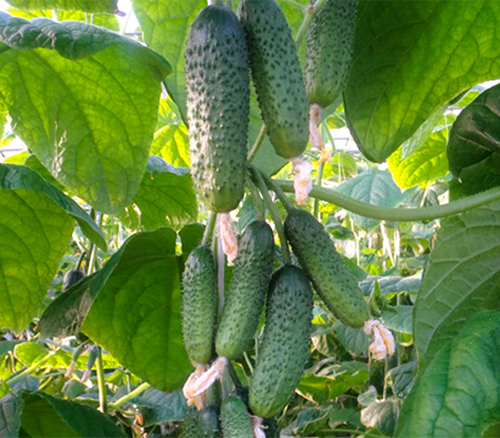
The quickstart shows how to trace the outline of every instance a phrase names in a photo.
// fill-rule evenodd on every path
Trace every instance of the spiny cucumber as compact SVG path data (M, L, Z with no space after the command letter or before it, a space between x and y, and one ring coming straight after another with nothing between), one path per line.
M214 328L216 322L218 299L216 281L215 261L211 250L205 247L196 247L190 254L186 262L182 280L182 323L184 344L189 357L194 364L207 364L212 357L213 349Z
M251 420L247 409L244 402L236 396L230 396L222 403L221 410L221 421L223 434L224 438L254 438Z
M312 293L307 276L301 269L289 265L278 269L272 276L268 292L266 318L262 346L259 352L253 377L250 386L249 403L252 410L256 415L263 417L270 417L280 412L292 396L302 374L309 352L312 311Z
M308 274L318 294L335 316L343 323L352 327L361 327L369 317L368 307L357 281L349 270L336 250L333 242L323 226L307 211L296 209L291 209L284 222L285 233L302 267Z
M308 128L308 103L302 73L297 55L295 43L285 17L279 5L273 0L243 0L240 4L238 13L246 34L248 45L250 64L253 80L263 118L270 140L278 155L287 158L298 156L303 152L307 145L309 133Z
M190 407L186 412L184 431L183 438L219 438L221 435L219 429L218 416L216 408L212 407L207 408L201 411L197 411L196 407Z
M322 107L326 107L333 103L343 90L345 85L352 58L352 47L353 43L358 0L327 0L325 4L314 17L308 29L306 65L305 69L306 89L310 103L316 103Z
M213 5L203 9L192 24L185 53L185 64L191 164L193 180L207 208L216 212L225 212L236 208L244 193L245 174L249 112L249 78L247 49L244 33L236 15L229 9Z
M217 330L215 345L217 354L232 359L238 359L251 344L263 306L265 294L270 278L272 269L274 248L274 242L272 230L265 221L254 221L248 225L238 245L238 255L236 259L230 286L227 296L219 326Z

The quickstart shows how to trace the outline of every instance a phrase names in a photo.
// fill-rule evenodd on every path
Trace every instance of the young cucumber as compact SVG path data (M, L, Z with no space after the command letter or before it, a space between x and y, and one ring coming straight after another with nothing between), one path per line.
M298 384L308 357L309 351L312 311L312 293L307 276L302 270L294 266L284 266L274 273L271 280L268 293L266 319L262 346L260 350L250 387L249 400L250 407L255 414L262 417L270 417L280 412L289 400Z
M298 156L304 151L308 141L308 104L301 70L294 41L282 10L273 0L243 0L240 4L238 13L247 37L251 71L262 115L270 140L278 155L287 158Z
M341 322L352 327L361 327L369 317L368 307L357 281L351 273L336 250L333 241L320 223L307 211L292 208L287 215L284 225L286 235L302 267L308 274L316 290L327 306Z
M184 343L189 357L194 364L207 364L211 358L213 351L214 328L216 322L218 299L216 283L216 274L214 258L211 250L205 247L196 247L190 254L186 262L182 280L182 323Z
M254 435L249 414L244 402L240 399L234 396L230 396L222 403L221 410L221 420L223 435L224 438L254 438Z
M236 259L230 286L227 296L219 326L217 330L215 345L217 354L232 359L237 359L248 349L252 341L262 309L265 295L272 271L274 247L273 231L265 221L253 221L246 229L238 245L238 255Z
M189 126L191 166L193 179L203 201L208 209L218 212L226 212L236 208L244 193L248 122L249 118L249 77L247 48L243 31L236 15L228 9L213 5L203 9L192 24L185 53L185 61L187 100L187 111Z
M213 407L207 408L201 411L197 411L196 407L190 407L186 412L184 431L183 438L217 438L221 437L219 426L217 410Z
M318 104L322 107L326 107L332 104L342 91L345 85L352 57L352 49L358 0L327 0L325 4L314 17L308 30L306 67L305 72L307 94L310 102Z

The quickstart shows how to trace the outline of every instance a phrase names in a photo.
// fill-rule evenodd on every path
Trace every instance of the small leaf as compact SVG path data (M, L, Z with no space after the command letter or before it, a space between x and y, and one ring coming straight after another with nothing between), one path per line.
M31 190L0 188L0 259L0 299L2 303L2 310L0 314L0 327L12 329L17 332L21 332L34 317L38 316L44 305L45 294L58 268L60 259L66 251L74 228L74 221L60 207L45 195Z
M412 389L414 384L414 380L417 368L417 362L415 361L405 363L393 368L387 373L386 378L391 385L393 392L397 397L401 399L405 399Z
M378 401L371 404L361 410L361 421L366 428L375 428L387 435L392 437L399 414L400 402L394 398L389 398L384 401Z
M76 10L93 13L96 12L103 12L114 13L117 9L117 0L7 0L8 3L19 9L30 11L34 11L51 9L60 10Z
M500 46L496 45L497 31L500 25L500 3L491 1L455 2L438 0L401 3L392 1L368 1L360 3L354 49L355 54L344 96L347 115L352 133L364 154L371 160L383 161L418 130L421 125L441 107L464 90L474 85L500 76L500 65L496 61L500 55Z
M69 197L46 181L36 172L25 166L12 165L8 164L0 164L0 189L18 190L23 189L29 190L44 195L65 211L77 221L85 235L104 251L107 247L105 238L101 230L84 210Z
M167 162L174 166L187 168L190 167L189 142L187 127L183 124L178 125L166 125L155 132L150 154L157 155Z
M397 437L461 436L480 437L489 426L500 421L500 369L498 365L500 358L500 312L486 311L474 315L450 341L441 344L441 348L433 357L425 370L421 373L403 406L396 432Z
M352 197L357 200L365 202L373 205L385 207L395 207L402 199L402 195L401 191L394 182L390 173L386 171L381 171L374 169L363 172L358 176L347 181L338 187L338 191L343 194ZM378 220L371 219L352 214L352 218L357 225L367 231L372 230L380 224Z
M414 320L414 337L419 359L419 365L427 365L433 356L448 340L452 340L470 316L479 310L497 308L500 289L500 202L490 204L442 221L441 228L438 233L435 245L424 271L421 288L415 307Z
M345 325L338 321L334 323L334 330L337 336L346 349L353 355L359 356L367 354L368 348L371 342L370 337L365 334L362 328L353 328Z
M500 86L497 85L483 93L460 113L450 132L450 139L447 146L447 153L450 169L455 177L462 181L462 187L466 194L473 194L500 185L500 131L498 127L500 120L498 112L500 105Z
M101 437L106 438L126 436L111 420L96 410L90 407L76 402L58 399L44 393L41 392L37 393L22 393L22 398L24 402L24 406L21 417L22 427L30 436L63 437Z
M412 325L413 321L412 314L414 306L408 305L400 305L398 306L394 306L387 310L383 311L380 318L386 327L387 328L393 331L408 334L412 334Z
M37 18L30 21L0 13L0 40L4 43L0 55L0 88L17 134L37 156L54 177L78 196L105 213L116 213L131 202L143 177L156 122L161 81L169 71L168 63L149 49L132 40L102 28L79 22L54 22L45 18Z
M81 330L95 342L103 347L135 374L163 391L177 390L181 387L192 368L183 344L180 313L181 305L179 263L175 253L175 233L170 228L161 228L153 232L146 232L133 235L120 250L120 254L113 263L112 271L95 301Z
M185 226L180 230L179 235L181 239L182 245L182 253L187 256L191 251L193 249L197 247L201 243L205 228L205 226L201 224L190 224Z
M22 399L11 394L8 394L0 398L0 437L17 437L21 424L20 418L24 403L23 403Z
M300 411L296 420L286 427L282 432L287 435L292 434L295 436L308 436L313 434L328 422L329 415L329 410L322 408L310 408Z
M420 275L417 274L409 277L393 276L376 277L374 276L368 278L360 282L360 286L366 296L371 294L376 283L378 284L380 295L396 294L401 292L416 293L419 291L421 283Z

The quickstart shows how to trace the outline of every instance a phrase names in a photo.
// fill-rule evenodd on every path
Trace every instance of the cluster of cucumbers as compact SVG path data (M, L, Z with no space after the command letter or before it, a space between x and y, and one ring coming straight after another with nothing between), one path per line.
M201 246L193 250L187 259L182 281L183 295L183 336L187 353L194 365L209 365L218 355L235 361L254 346L254 336L265 303L265 326L248 394L223 394L219 409L216 403L199 412L193 409L186 418L185 436L220 436L220 426L224 437L253 437L251 414L268 419L279 413L291 398L298 384L309 355L313 297L310 282L332 313L345 324L359 328L369 317L367 305L355 279L346 267L329 236L320 223L307 211L291 208L284 222L284 231L301 267L286 264L273 271L275 243L271 227L263 220L256 220L248 225L238 242L238 254L223 309L219 315L216 260L209 246ZM268 135L276 153L285 158L299 156L308 143L308 108L310 103L326 104L326 100L317 103L314 95L324 95L312 84L329 80L327 87L335 87L326 99L336 99L345 71L337 59L334 67L327 65L330 53L316 50L313 61L308 61L306 79L302 75L294 41L282 10L274 0L241 0L237 16L229 9L214 5L204 8L192 24L185 54L186 81L192 177L206 208L217 213L226 213L237 207L243 197L247 177L247 154L250 84L251 74ZM329 19L319 13L311 26L308 45L312 45ZM339 0L329 0L321 12L331 15L331 8L344 8ZM338 70L326 78L317 72L321 67Z

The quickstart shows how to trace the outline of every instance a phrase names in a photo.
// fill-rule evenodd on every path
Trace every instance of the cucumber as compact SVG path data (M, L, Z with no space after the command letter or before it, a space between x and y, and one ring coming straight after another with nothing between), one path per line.
M352 327L362 327L364 323L369 317L368 307L357 281L348 269L341 257L336 250L333 241L320 223L307 211L291 208L284 222L285 233L302 267L308 274L316 290L321 298L334 315L343 323Z
M265 221L254 221L248 225L238 245L238 255L236 259L230 286L217 332L215 344L217 355L232 359L237 359L250 347L259 319L262 309L266 290L271 276L274 250L274 240L272 230Z
M308 103L302 74L294 40L281 8L272 0L243 0L240 4L238 13L247 37L251 72L263 120L267 127L267 131L271 142L277 154L285 158L297 157L306 149L309 134L308 121Z
M184 344L189 357L194 364L207 364L211 359L213 352L213 341L217 314L218 296L216 281L216 272L214 258L211 250L205 247L196 247L190 254L186 262L182 280L182 324Z
M184 431L183 438L217 438L221 437L219 429L218 415L217 410L213 407L207 408L201 411L197 411L196 407L190 407L186 412Z
M62 292L66 292L69 288L81 280L86 277L86 273L80 270L74 269L66 272L63 279L62 288L61 287Z
M227 212L236 208L243 196L244 192L249 116L249 77L247 47L244 34L237 17L231 10L215 5L203 9L192 24L185 53L185 63L187 99L187 113L189 125L191 168L194 182L206 207L216 212Z
M307 276L301 269L289 265L278 269L272 276L269 288L267 302L266 321L262 345L257 360L253 377L250 385L249 402L251 410L260 417L271 417L280 412L292 396L302 374L309 352L312 312L312 291Z
M221 421L223 434L224 438L254 438L253 430L249 413L245 404L242 400L234 396L230 396L222 403L221 410Z
M309 102L318 104L322 107L330 106L342 92L345 86L352 58L352 52L358 0L327 0L325 4L314 17L308 30L307 45L307 53L305 70L306 88Z

